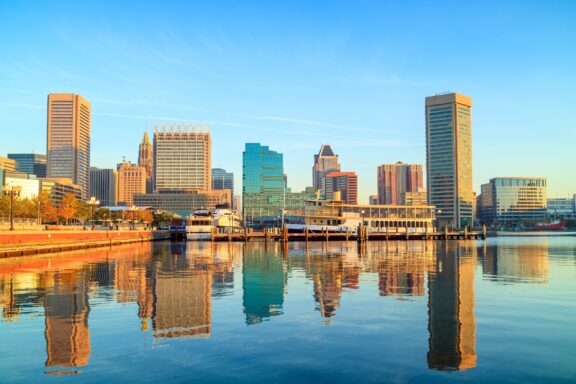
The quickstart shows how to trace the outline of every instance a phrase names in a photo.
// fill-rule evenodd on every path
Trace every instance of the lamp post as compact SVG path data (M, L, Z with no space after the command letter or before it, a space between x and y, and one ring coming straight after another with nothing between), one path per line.
M90 200L87 201L87 204L90 205L91 209L91 217L92 225L94 225L94 210L95 206L99 205L100 203L98 199L97 201L95 197L91 197Z
M137 209L133 204L129 209L129 210L131 213L130 215L132 222L130 225L130 229L135 229L136 227L136 223L135 225L136 220L134 212L138 210Z
M9 208L9 214L10 226L9 230L14 230L13 221L14 217L14 206L13 208L14 200L15 198L20 196L21 189L22 188L18 186L14 186L11 182L10 184L4 187L3 190L4 194L9 197L10 201Z

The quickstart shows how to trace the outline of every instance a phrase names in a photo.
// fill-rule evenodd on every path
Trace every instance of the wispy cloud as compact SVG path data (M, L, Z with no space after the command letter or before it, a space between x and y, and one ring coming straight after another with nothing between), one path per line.
M1 102L0 100L0 106L13 107L25 108L32 109L46 109L46 106L36 105L23 103L5 102Z
M284 122L314 126L322 127L341 130L381 133L385 133L411 136L415 135L414 133L395 131L382 129L368 128L353 126L347 126L318 121L294 118L282 116L260 115L248 115L227 113L228 116L251 120L270 121Z

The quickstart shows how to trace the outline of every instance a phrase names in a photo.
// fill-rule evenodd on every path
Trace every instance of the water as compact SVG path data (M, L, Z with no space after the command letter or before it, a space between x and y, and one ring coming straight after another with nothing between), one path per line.
M483 241L421 242L371 242L360 249L355 242L315 243L290 243L286 250L279 244L149 243L70 253L0 260L0 382L110 382L200 381L205 382L408 382L576 382L576 238L502 238Z

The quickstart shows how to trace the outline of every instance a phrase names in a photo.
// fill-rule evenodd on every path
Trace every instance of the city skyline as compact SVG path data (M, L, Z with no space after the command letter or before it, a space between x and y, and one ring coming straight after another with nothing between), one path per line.
M575 182L565 177L576 118L570 114L575 80L570 71L576 63L576 55L565 49L576 29L572 21L576 5L565 3L556 7L522 3L523 17L517 17L514 2L499 6L495 15L489 6L420 3L416 16L407 20L408 5L365 4L365 8L334 1L327 16L320 5L302 5L305 13L290 5L274 5L276 10L260 5L232 5L238 18L209 23L220 7L209 5L184 5L177 11L145 4L138 10L123 11L108 3L29 9L17 3L3 6L9 20L0 26L0 36L12 36L4 44L7 54L1 67L0 127L20 133L6 136L0 149L2 153L45 153L45 138L39 133L46 127L46 95L55 92L73 92L82 95L92 103L92 165L111 169L121 157L137 162L135 149L145 129L150 133L154 124L177 122L205 123L211 125L214 145L213 166L235 173L235 184L241 186L241 153L245 142L262 142L283 153L292 190L300 190L309 185L310 158L324 142L336 147L342 164L358 173L360 201L364 202L378 190L373 175L377 164L399 162L425 164L424 98L449 89L474 98L474 192L491 177L536 176L548 177L550 197L572 195ZM201 14L192 30L183 26L181 15L195 11ZM456 30L452 51L432 43ZM24 21L33 22L36 28L21 34ZM466 21L469 14L477 15L475 28ZM552 66L554 71L544 73L541 68ZM345 29L340 29L343 20L350 20ZM523 145L508 145L515 139ZM396 13L400 23L390 18Z

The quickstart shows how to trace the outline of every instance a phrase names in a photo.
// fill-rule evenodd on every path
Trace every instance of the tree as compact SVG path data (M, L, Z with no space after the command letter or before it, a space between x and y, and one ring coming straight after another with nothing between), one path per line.
M58 216L63 219L66 225L68 225L71 218L75 217L78 207L78 202L75 196L71 193L66 193L63 197L60 203L58 211Z
M139 213L139 220L148 224L152 223L154 219L153 215L152 214L149 210L140 210Z
M37 199L39 207L42 223L56 223L58 220L58 213L56 208L53 203L51 198L46 191L42 191L39 195Z

